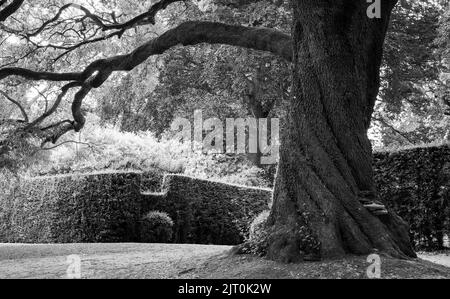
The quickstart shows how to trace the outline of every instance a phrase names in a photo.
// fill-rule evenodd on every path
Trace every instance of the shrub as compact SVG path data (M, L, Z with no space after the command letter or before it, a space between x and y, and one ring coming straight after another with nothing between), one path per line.
M249 164L243 156L231 157L225 154L207 154L193 150L188 144L182 144L175 140L166 138L158 139L150 131L140 132L122 132L111 126L100 126L94 116L89 115L87 125L80 135L72 136L70 132L65 138L79 140L86 144L67 143L60 146L51 151L45 151L45 156L42 156L40 161L27 168L25 172L31 176L76 173L87 173L108 170L133 171L137 170L145 172L160 169L170 173L181 173L199 178L218 180L228 183L238 183L242 185L257 186L267 186L270 180L266 179L262 170Z
M264 170L253 165L242 156L229 156L225 154L218 154L200 153L194 151L187 154L184 159L184 174L201 179L205 179L217 181L230 184L236 184L255 187L264 187L269 186L272 179L265 176Z
M268 244L267 240L268 234L266 223L267 225L267 220L270 214L270 210L265 210L258 215L252 222L250 225L250 231L248 239L245 243L242 248L242 252L245 253L257 255L262 256L266 254Z
M141 221L141 241L148 243L166 243L170 241L172 237L174 223L168 214L163 212L155 211L151 211L144 216Z
M97 124L95 119L89 119L87 126L80 134L70 133L60 141L64 143L64 138L81 141L85 144L67 143L62 145L50 151L45 152L49 155L31 167L27 168L25 172L31 176L42 175L51 175L73 173L88 173L107 170L132 171L137 170L147 172L155 169L161 169L166 172L179 173L183 171L183 149L178 142L167 140L160 141L150 132L121 132L115 128L110 126L101 126Z
M270 214L270 210L266 210L262 212L252 221L252 222L250 226L250 232L249 239L252 240L258 240L262 238L265 232L266 223L268 218Z

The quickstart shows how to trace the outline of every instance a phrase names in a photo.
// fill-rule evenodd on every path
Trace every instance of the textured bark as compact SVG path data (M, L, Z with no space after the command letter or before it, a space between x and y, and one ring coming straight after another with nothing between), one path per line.
M396 1L382 1L382 19L369 19L366 15L367 1L341 0L330 1L316 0L294 1L293 50L294 54L293 97L287 108L288 115L282 135L279 166L275 186L273 207L268 221L270 233L268 256L273 259L289 262L338 256L346 254L369 254L376 249L392 256L404 258L416 256L409 242L407 225L397 216L393 214L377 217L364 208L358 199L360 193L376 195L372 171L372 153L367 134L379 85L379 71L382 55L382 48L390 13Z

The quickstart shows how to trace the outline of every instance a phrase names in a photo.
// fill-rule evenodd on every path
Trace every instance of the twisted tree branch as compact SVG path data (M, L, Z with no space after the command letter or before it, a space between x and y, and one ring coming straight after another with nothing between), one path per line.
M237 26L214 22L193 21L182 24L147 42L130 53L97 60L88 65L82 72L59 73L35 71L16 67L0 69L0 80L10 76L20 76L32 80L65 81L70 81L63 88L53 107L29 125L27 130L39 124L46 118L55 112L62 99L72 87L82 87L75 95L72 105L73 122L69 123L65 122L51 129L53 133L45 138L45 142L55 142L65 133L72 130L79 131L84 127L85 119L81 111L81 107L83 100L92 89L100 87L114 71L130 71L147 60L150 56L161 54L178 45L194 45L202 43L231 45L269 52L282 57L288 61L292 61L292 44L290 36L274 29Z
M16 67L6 68L0 69L0 80L13 75L23 77L32 80L65 81L74 81L83 82L95 72L129 71L142 63L151 56L162 54L166 51L178 45L189 46L203 43L216 44L223 44L243 47L258 50L270 52L283 58L288 61L292 61L292 44L291 37L283 32L267 28L259 28L230 25L216 22L190 21L181 24L156 38L149 41L128 54L115 56L105 59L96 60L89 65L81 72L58 73L48 72L42 72Z

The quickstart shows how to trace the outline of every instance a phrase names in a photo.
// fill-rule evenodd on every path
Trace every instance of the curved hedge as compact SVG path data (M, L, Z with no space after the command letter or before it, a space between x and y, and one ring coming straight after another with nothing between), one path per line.
M174 230L174 243L215 244L232 245L241 243L248 234L250 224L257 215L267 208L273 192L269 189L253 188L227 184L178 175L166 175L163 185L163 193L148 193L145 197L147 201L146 209L163 211L169 214L175 223Z
M429 147L415 148L394 152L383 152L374 154L374 161L375 179L377 183L380 197L406 221L410 224L411 238L415 243L417 249L440 249L444 246L443 241L445 235L450 235L450 149L448 145L437 147Z
M83 175L67 175L21 180L20 185L8 186L8 182L0 180L0 242L48 243L87 242L140 242L140 221L143 215L153 209L168 213L174 222L174 242L181 243L216 244L237 244L247 237L250 223L259 213L267 208L272 195L271 190L245 187L204 180L178 175L167 175L162 183L162 173L117 172ZM374 153L375 178L380 196L388 205L410 224L412 237L418 249L434 249L443 247L443 235L450 235L450 150L448 146L417 148L395 152ZM160 190L162 185L161 193L140 192Z

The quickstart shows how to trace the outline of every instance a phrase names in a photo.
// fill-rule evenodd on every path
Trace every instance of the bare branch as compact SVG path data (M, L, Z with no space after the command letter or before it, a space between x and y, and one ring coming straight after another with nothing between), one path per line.
M73 121L66 119L68 120L65 120L59 121L55 123L39 129L42 131L44 131L48 130L53 129L60 126L64 124L72 124L73 122Z
M61 142L60 144L50 147L42 147L46 144L42 145L41 150L52 150L64 145L69 144L74 144L85 145L90 147L97 146L97 145L84 142L69 140L67 141Z
M120 36L125 31L138 25L149 24L155 24L155 18L157 13L162 10L166 8L170 4L177 2L182 2L185 0L162 0L157 3L151 6L149 10L123 23L117 23L113 14L112 16L113 20L113 24L105 24L102 18L94 14L90 10L83 6L78 4L72 3L67 4L61 7L53 18L43 23L42 26L37 29L33 32L27 35L30 36L34 36L40 33L45 30L48 25L58 20L64 11L70 8L75 8L81 10L85 14L85 18L89 18L91 20L99 27L104 31L113 30L120 30Z
M83 46L99 42L115 37L121 38L126 31L140 25L151 24L155 24L155 18L158 12L168 7L171 3L182 2L186 0L163 0L153 5L145 12L123 23L118 23L114 13L111 14L111 20L106 20L92 12L87 8L79 4L71 3L64 5L58 10L54 17L45 22L38 28L28 33L24 33L19 30L13 29L1 24L2 29L10 33L25 39L36 48L32 51L39 49L45 49L50 48L60 50L64 50L64 52L58 55L54 60L55 62L71 52ZM51 38L55 35L64 36L65 33L72 31L80 37L80 41L70 45L48 44L44 45L40 45L32 40L31 38L51 28L53 28L61 24L65 24L61 30L50 35ZM84 17L72 19L76 23L82 23L84 29L79 32L72 27L70 27L68 22L60 19L63 12L71 8L79 9L84 13ZM97 29L87 30L93 33L87 35L83 30L86 29L84 22L87 19L91 20L97 27ZM98 35L98 31L114 31L107 35Z
M381 117L379 117L373 116L372 119L381 123L385 126L392 130L395 133L400 136L408 142L409 144L414 145L414 142L409 138L402 132L398 130L393 126L386 121L386 120Z
M0 92L4 97L17 106L20 110L23 116L25 124L29 122L29 118L25 110L21 104L17 101L12 98L6 93L5 92L0 90Z
M61 73L43 72L33 71L28 69L17 67L11 67L9 68L4 68L0 69L0 80L10 76L20 76L32 80L38 80L59 81L82 81L82 74L78 73Z
M50 109L46 111L39 117L28 125L25 129L26 130L32 128L41 123L48 117L54 113L56 111L64 97L70 89L76 87L80 85L78 82L74 82L67 84L63 87L61 92L58 96L56 100Z

